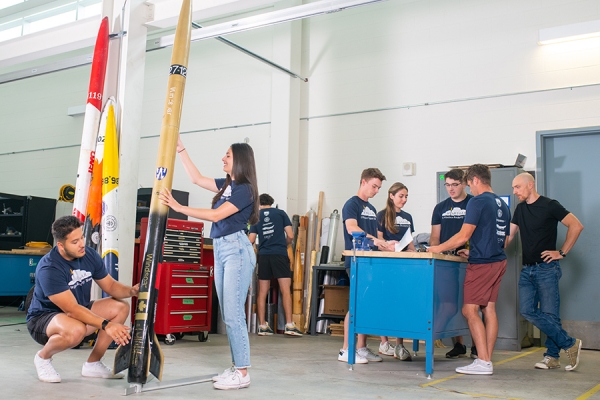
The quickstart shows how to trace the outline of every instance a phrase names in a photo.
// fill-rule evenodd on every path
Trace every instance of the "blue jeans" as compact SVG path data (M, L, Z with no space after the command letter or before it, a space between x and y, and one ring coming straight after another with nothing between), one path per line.
M558 359L560 350L572 347L575 342L575 338L570 337L562 327L559 314L560 308L559 282L562 273L558 260L547 263L542 263L530 266L524 266L521 272L519 283L520 313L530 322L547 335L546 343L547 351L544 355Z
M256 263L256 257L252 245L245 234L241 231L212 240L214 248L214 282L216 289L222 317L226 327L233 363L238 368L250 367L250 350L245 311L245 304L249 288Z

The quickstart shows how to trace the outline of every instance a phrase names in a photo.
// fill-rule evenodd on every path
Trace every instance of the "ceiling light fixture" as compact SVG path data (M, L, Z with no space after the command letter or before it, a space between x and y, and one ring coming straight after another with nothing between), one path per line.
M191 41L202 40L276 24L324 14L328 14L355 7L381 2L386 0L325 0L276 11L210 26L192 32ZM168 35L152 41L156 48L172 46L174 39L174 35Z
M600 20L593 20L595 21L590 21L555 27L542 29L539 30L539 37L538 44L543 45L596 37L600 37Z

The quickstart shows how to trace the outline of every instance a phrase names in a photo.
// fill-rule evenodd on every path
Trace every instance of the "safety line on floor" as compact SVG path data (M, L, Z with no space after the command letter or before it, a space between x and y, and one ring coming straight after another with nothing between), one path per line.
M524 357L536 352L543 350L544 348L541 347L509 358L498 362L494 362L494 366L499 365L515 360L519 358ZM443 382L463 376L466 374L456 374L451 376L433 381L425 384L420 385L421 389L426 387L435 385Z
M473 397L480 398L482 397L485 398L501 399L508 400L521 400L518 398L508 397L492 395L487 394L477 393L467 392L450 389L437 387L433 388L438 390L457 394L466 395Z
M600 384L597 385L582 395L576 398L576 400L584 400L588 399L593 395L599 391L600 391Z

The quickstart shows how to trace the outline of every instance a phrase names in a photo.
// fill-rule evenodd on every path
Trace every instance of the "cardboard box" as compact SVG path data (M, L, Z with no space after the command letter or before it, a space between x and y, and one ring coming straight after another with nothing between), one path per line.
M348 312L349 306L349 286L323 285L324 289L324 314L337 315L344 316Z

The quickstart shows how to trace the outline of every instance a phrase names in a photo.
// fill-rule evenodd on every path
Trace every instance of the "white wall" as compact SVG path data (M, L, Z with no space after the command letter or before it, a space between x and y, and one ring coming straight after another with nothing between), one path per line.
M554 0L416 1L391 0L381 3L302 21L302 75L309 77L309 83L302 83L301 114L303 118L350 112L600 83L600 38L541 47L536 43L539 29L600 18L599 1ZM512 164L519 152L528 156L527 169L536 168L535 134L540 130L600 125L600 85L568 90L550 91L301 121L298 209L287 211L305 213L309 207L316 208L319 190L325 191L325 216L356 193L361 170L368 167L379 167L387 177L383 190L396 180L408 185L411 194L405 210L413 215L418 233L429 231L430 214L436 199L435 173L452 165L465 165L477 162ZM0 86L0 191L56 197L61 185L75 182L78 148L3 156L4 152L80 143L82 117L66 117L66 107L85 103L89 66ZM181 130L192 131L270 121L272 69L215 41L203 41L192 45ZM183 140L202 173L212 176L222 176L220 159L230 144L248 137L256 153L260 191L269 192L267 174L275 149L269 148L271 129L268 125L184 134ZM170 49L147 53L143 136L159 135L163 107ZM227 37L268 58L273 57L273 28L264 28ZM157 138L140 140L140 186L151 186L154 173ZM173 187L189 191L191 206L206 207L212 196L190 185L179 163ZM402 162L416 162L417 174L409 178L401 175ZM385 198L382 192L372 202L381 209Z

